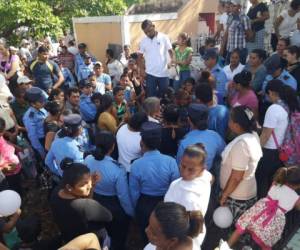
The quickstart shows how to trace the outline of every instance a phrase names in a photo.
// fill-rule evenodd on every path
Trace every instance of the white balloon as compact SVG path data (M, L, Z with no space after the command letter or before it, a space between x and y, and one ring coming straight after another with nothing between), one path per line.
M9 216L13 214L20 208L21 204L21 199L20 195L16 192L12 190L6 190L1 192L0 193L0 216Z
M216 225L221 228L226 228L230 227L233 221L233 216L230 209L227 207L222 206L218 208L214 211L213 218L213 220Z

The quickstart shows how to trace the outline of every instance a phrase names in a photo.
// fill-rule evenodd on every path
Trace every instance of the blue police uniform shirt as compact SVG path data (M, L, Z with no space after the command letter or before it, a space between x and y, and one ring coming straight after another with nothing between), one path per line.
M61 70L65 80L64 81L64 86L69 88L76 87L76 83L72 73L71 72L68 68L62 68Z
M209 108L208 129L216 131L222 138L225 138L228 127L229 117L229 111L227 107L223 105L214 105L216 106L209 107Z
M80 147L79 143L77 142L75 138L68 137L64 137L62 138L56 137L52 144L51 145L50 149L47 154L45 161L45 163L53 174L60 176L62 176L62 171L60 167L60 163L64 158L68 157L74 160L74 162L82 162L84 161L83 156L83 152Z
M263 83L263 92L265 92L266 87L269 81L276 79L280 80L285 84L291 87L295 90L297 90L297 82L295 78L287 71L284 69L280 75L276 78L275 78L271 75L267 75L264 82Z
M175 159L169 156L162 154L157 150L146 152L142 157L134 161L131 167L129 182L129 186L132 202L135 207L138 200L141 194L153 196L164 196L168 189L172 181L176 179L180 176L178 167Z
M214 77L216 81L216 89L218 93L221 98L221 99L226 96L227 92L226 87L227 89L227 84L228 80L225 73L221 67L217 64L211 69L211 73ZM222 101L221 103L223 103Z
M91 172L99 172L101 176L101 180L96 185L94 191L97 194L107 196L117 196L123 209L128 215L133 216L134 214L134 210L130 199L128 183L126 170L119 165L114 159L109 156L105 156L103 160L99 161L95 159L91 154L85 159L85 163Z
M94 67L93 63L92 63L88 65L84 64L79 66L78 74L77 78L78 76L78 81L85 79L87 79L91 74L92 72L93 74L93 67Z
M47 116L47 111L43 108L39 110L36 109L32 107L29 107L23 117L23 123L27 131L27 134L33 148L38 151L41 156L43 157L45 156L45 152L44 145L41 145L41 144L39 140L45 137L44 128L44 121Z
M182 141L180 142L177 154L177 163L180 164L184 151L188 146L198 143L202 143L204 146L207 153L206 166L208 170L210 170L213 164L213 162L216 156L221 154L225 147L226 146L224 141L218 133L214 131L210 130L193 130L186 134L186 135Z
M80 112L83 120L87 122L89 122L94 121L96 114L97 110L95 104L91 101L91 97L83 94L80 97Z

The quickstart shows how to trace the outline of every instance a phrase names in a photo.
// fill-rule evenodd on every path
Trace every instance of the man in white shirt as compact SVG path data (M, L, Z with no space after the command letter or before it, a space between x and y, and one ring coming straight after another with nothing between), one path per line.
M167 90L169 84L168 71L168 63L173 57L173 52L171 43L169 38L164 34L156 31L155 26L150 20L145 20L142 24L142 29L146 35L140 43L140 53L143 54L145 60L146 78L146 93L148 97L157 95L162 96Z
M19 51L21 57L26 59L27 62L31 62L33 59L33 58L29 49L30 47L30 42L28 40L24 39L21 42L21 47Z

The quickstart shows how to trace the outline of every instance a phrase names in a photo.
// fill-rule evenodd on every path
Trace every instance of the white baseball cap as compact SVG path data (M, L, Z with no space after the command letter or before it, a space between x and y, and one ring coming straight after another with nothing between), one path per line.
M17 80L18 85L19 84L21 84L26 83L24 84L32 82L32 80L26 76L19 76Z

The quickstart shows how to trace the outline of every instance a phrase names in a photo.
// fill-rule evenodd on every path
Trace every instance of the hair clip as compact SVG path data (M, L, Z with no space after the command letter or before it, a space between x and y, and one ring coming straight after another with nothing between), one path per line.
M252 111L253 110L251 110L248 108L247 107L244 111L249 120L250 121L251 121L254 115Z

